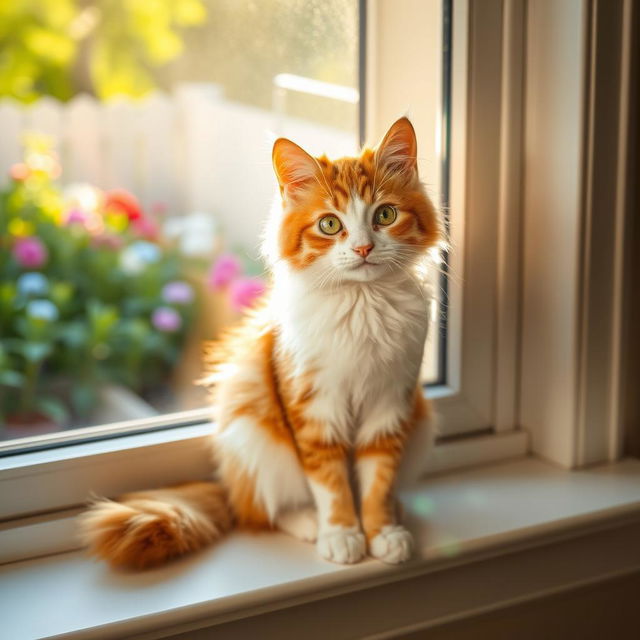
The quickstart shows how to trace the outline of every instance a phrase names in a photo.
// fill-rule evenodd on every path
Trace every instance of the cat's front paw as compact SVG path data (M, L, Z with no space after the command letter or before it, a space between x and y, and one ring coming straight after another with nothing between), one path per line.
M327 560L337 563L344 564L351 564L359 561L366 555L366 542L363 533L353 527L353 528L330 531L319 534L317 542L317 549L320 556Z
M404 527L397 525L387 525L375 536L370 540L369 545L370 552L373 557L377 558L386 563L393 564L401 563L407 560L411 556L413 545L412 535Z

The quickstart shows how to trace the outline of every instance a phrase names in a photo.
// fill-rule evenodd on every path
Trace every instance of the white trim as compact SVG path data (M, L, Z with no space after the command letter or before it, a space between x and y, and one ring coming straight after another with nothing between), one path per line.
M566 467L578 467L615 459L621 455L620 419L623 281L626 257L623 236L628 214L625 194L629 175L626 163L630 63L630 3L570 2L553 3L532 1L527 4L527 49L523 287L520 423L532 434L532 451Z
M517 423L517 404L519 367L520 287L522 183L523 132L525 7L523 0L512 0L503 4L502 92L501 97L500 150L500 185L498 219L498 250L497 281L495 403L494 427L496 431L511 430Z

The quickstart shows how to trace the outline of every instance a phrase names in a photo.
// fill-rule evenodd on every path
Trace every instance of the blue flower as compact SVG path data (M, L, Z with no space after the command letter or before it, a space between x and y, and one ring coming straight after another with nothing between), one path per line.
M25 296L41 296L46 294L49 289L49 283L46 277L40 273L36 272L28 272L19 277L16 284L19 293Z
M131 248L141 260L147 263L153 263L158 261L162 255L157 245L143 241L137 241L131 245Z
M48 300L33 300L27 304L26 309L28 315L32 318L42 320L49 322L53 322L58 319L59 313L55 304Z
M155 245L149 242L143 241L137 241L127 247L122 253L120 257L120 262L122 267L125 272L131 275L135 275L143 271L148 264L156 262L161 258L161 253L159 248Z

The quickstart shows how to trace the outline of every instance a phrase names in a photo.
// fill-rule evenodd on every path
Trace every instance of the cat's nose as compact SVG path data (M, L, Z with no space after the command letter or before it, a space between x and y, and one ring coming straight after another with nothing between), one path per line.
M362 258L366 258L374 247L374 244L367 244L369 245L364 245L356 247L353 247L353 251L360 255Z

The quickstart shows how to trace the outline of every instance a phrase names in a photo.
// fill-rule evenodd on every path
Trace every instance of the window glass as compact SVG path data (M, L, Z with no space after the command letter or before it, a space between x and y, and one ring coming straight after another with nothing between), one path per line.
M312 153L339 156L358 151L359 3L355 0L162 0L152 3L29 0L0 7L0 188L0 437L6 440L94 425L144 418L207 406L204 391L192 383L201 374L201 344L238 318L266 284L258 248L262 224L275 194L270 155L273 138L288 136ZM428 344L424 376L427 382L439 378L437 330Z

